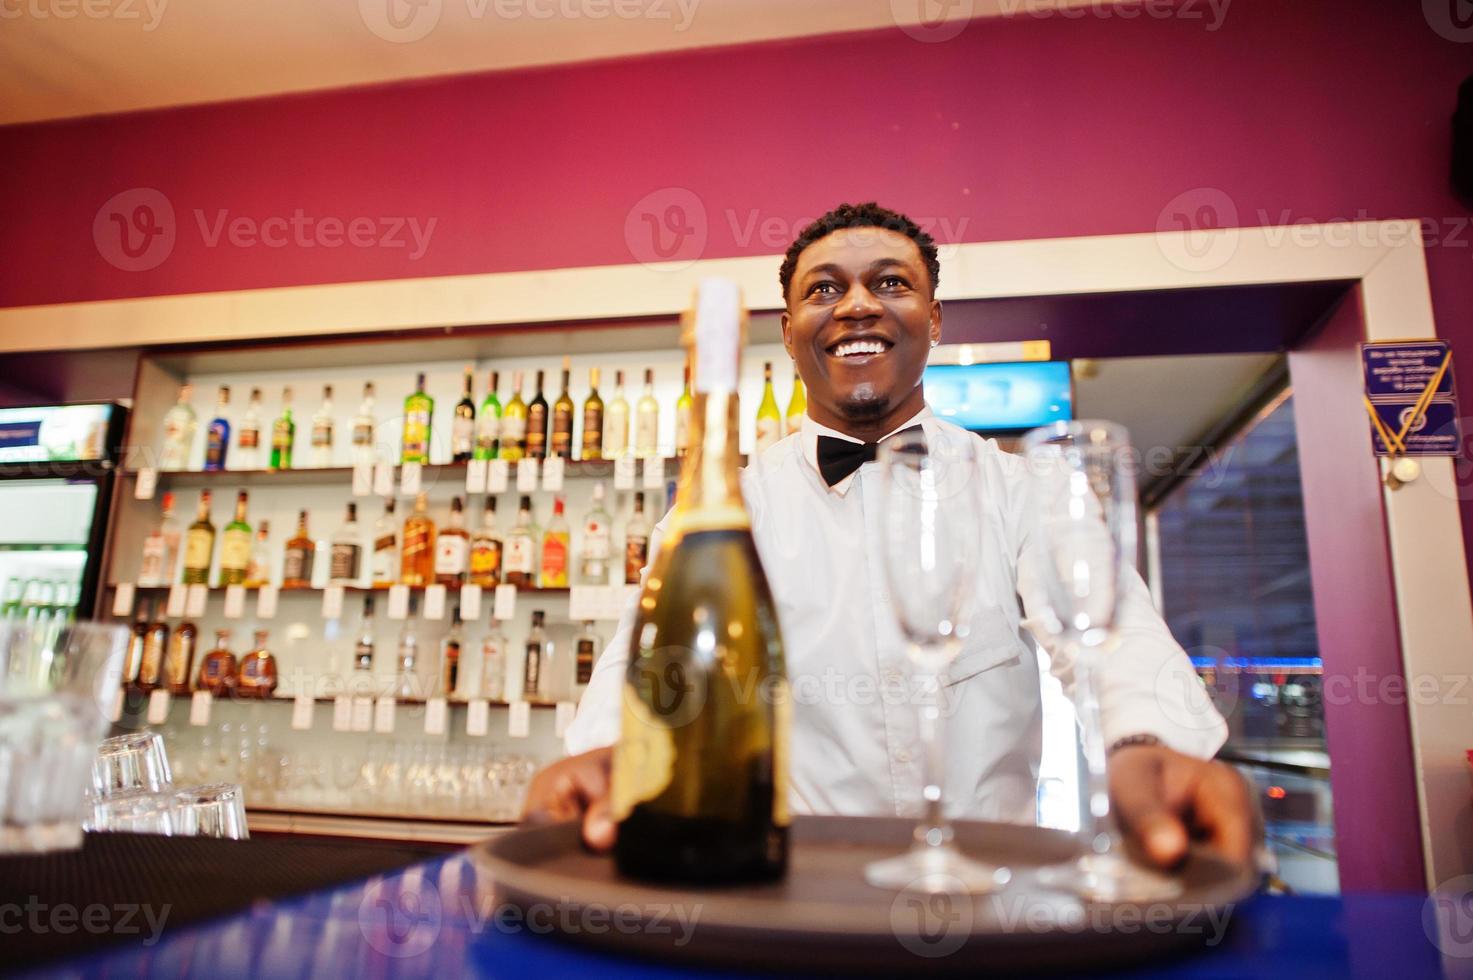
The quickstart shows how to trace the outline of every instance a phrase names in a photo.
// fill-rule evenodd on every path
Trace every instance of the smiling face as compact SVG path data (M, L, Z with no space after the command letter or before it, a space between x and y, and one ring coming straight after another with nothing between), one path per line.
M918 412L925 405L921 380L930 346L941 337L941 305L933 296L927 269L917 244L904 234L874 227L839 229L809 245L798 258L786 299L787 309L782 318L784 344L808 390L808 412L817 422L867 441L883 436Z

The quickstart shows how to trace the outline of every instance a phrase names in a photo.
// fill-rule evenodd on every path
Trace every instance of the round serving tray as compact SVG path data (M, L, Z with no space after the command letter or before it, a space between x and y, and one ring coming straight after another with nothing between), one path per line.
M1035 869L1072 858L1077 839L1065 833L1009 824L962 822L956 825L957 841L967 854L1009 866L1014 875L1007 885L991 895L961 896L874 888L863 879L865 863L901 852L909 843L913 822L894 818L798 817L793 823L788 876L780 882L699 889L666 886L621 877L608 856L594 855L581 846L578 826L572 823L516 829L474 847L471 858L493 878L499 904L512 907L570 939L629 954L723 966L783 970L822 968L884 973L910 969L976 971L1100 968L1148 959L1221 941L1235 904L1255 891L1257 874L1195 849L1180 871L1183 895L1168 903L1095 905L1040 887Z

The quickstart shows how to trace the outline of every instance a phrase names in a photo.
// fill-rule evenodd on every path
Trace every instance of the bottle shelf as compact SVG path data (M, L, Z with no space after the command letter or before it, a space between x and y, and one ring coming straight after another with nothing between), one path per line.
M213 705L232 704L247 706L266 704L293 705L296 700L295 695L275 694L264 698L241 696L217 696L212 699ZM513 703L502 700L446 698L448 709L465 709L473 700L486 700L491 709L509 709ZM432 699L423 697L394 697L396 705L412 707L425 705ZM526 702L531 710L555 710L557 702L538 700ZM314 696L312 700L318 704L334 704L337 696ZM359 692L353 693L345 692L342 696L351 698L366 697L376 699L382 695ZM129 698L146 698L149 692L143 692L136 689L124 688ZM172 695L171 700L184 702L197 692L192 691L187 694Z
M526 587L518 586L517 595L568 595L572 587ZM313 587L283 587L277 586L278 596L305 595L320 597L325 590ZM346 594L361 593L374 593L387 595L391 587L342 586ZM153 594L168 593L173 585L145 586L134 584L135 594ZM228 586L209 586L208 591L211 595L224 594ZM430 586L404 586L412 593L423 594ZM492 598L496 586L484 586L484 593L488 601ZM120 583L108 582L104 587L113 591ZM453 596L460 586L446 586ZM245 587L248 593L258 591L258 586Z
M230 486L243 487L341 484L351 486L354 473L354 467L302 467L282 470L259 469L191 470L157 471L157 484L161 487L177 488ZM443 479L449 485L464 486L467 463L424 464L421 470L422 488L432 491ZM611 460L565 460L564 479L613 479L615 462ZM674 477L679 458L665 458L667 477ZM506 493L515 493L515 464L511 464L511 478ZM123 472L125 478L136 479L139 471L134 468Z

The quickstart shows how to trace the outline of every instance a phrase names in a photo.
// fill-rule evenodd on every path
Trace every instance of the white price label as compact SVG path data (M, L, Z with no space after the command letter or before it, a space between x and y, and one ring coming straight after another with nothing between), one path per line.
M175 582L170 588L167 598L165 616L169 618L179 618L184 617L188 595L188 587Z
M423 618L427 620L442 620L445 616L445 610L447 591L446 586L437 584L427 586L424 593Z
M542 489L551 492L559 492L563 489L565 470L565 459L561 456L555 455L547 458L542 467Z
M493 608L493 618L497 620L509 620L515 617L517 590L515 585L503 584L496 587Z
M212 710L212 694L208 691L201 690L193 692L189 717L189 724L196 727L207 726L210 722Z
M157 485L157 470L151 467L146 467L138 470L134 491L134 497L138 500L150 500L154 498Z
M389 590L387 616L392 620L403 620L407 618L408 612L409 587L402 584L394 584Z
M108 711L107 717L110 722L117 722L120 718L122 714L124 703L125 692L123 688L119 687L115 692Z
M206 609L208 597L208 586L201 584L194 584L189 586L186 603L186 615L192 618L198 618L204 616Z
M347 732L352 729L353 701L348 695L339 695L334 698L333 707L332 728L333 732Z
M614 462L613 479L613 485L615 490L631 490L635 488L637 468L636 457L626 454L618 457Z
M487 473L487 492L493 494L503 493L507 490L509 482L509 462L505 459L494 459L489 462Z
M391 464L384 462L379 462L374 466L373 483L373 494L382 497L394 497L394 470Z
M555 737L562 739L576 716L576 704L568 701L561 701L556 704L555 711Z
M374 700L370 697L353 697L352 705L351 730L355 732L369 732L372 728L374 705Z
M373 727L374 732L378 734L393 734L395 727L396 699L391 696L380 696L375 703Z
M467 708L466 732L467 736L483 737L489 734L489 702L483 699L469 701Z
M425 734L432 735L443 735L446 731L448 708L447 700L443 698L431 698L426 703L424 730Z
M468 623L478 621L481 616L482 587L474 584L465 584L460 591L460 609L462 621Z
M515 738L527 738L530 733L530 727L531 707L529 701L519 700L510 705L508 715L508 736Z
M336 620L342 617L345 589L340 585L329 585L323 590L322 615L323 620Z
M352 475L352 493L354 497L363 497L370 496L373 491L373 482L374 474L373 465L368 462L358 462L354 464Z
M516 488L519 493L531 493L536 491L538 480L538 461L534 458L523 458L518 461Z
M400 478L400 494L406 496L414 496L421 492L422 484L422 465L417 462L408 462L401 465Z
M576 623L596 618L592 611L596 608L597 599L595 595L600 589L596 586L590 586L574 585L569 588L569 609L568 618Z
M278 588L273 585L263 585L258 591L257 599L256 616L261 619L270 619L276 616L279 595Z
M161 725L167 721L171 698L169 690L160 688L150 692L146 719L149 725Z
M226 587L223 616L228 619L238 619L243 616L246 593L244 586L240 585L231 585Z
M643 488L649 490L663 490L665 486L665 460L661 458L645 458L643 469Z
M133 611L135 595L135 583L125 582L116 584L111 613L115 617L129 617Z
M468 494L476 494L485 492L486 488L488 472L488 460L480 459L472 459L467 465L465 489Z
M291 727L295 731L307 731L313 727L315 704L314 698L307 694L299 694L294 698Z

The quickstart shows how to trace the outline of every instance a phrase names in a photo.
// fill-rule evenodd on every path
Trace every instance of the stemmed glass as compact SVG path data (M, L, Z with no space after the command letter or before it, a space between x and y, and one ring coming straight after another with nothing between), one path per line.
M972 437L948 438L938 435L932 445L920 429L895 435L881 444L877 457L884 479L882 546L892 602L918 685L925 696L919 715L924 806L909 852L869 864L865 870L866 881L878 887L927 892L984 893L995 890L1009 879L1008 870L965 857L955 845L953 830L944 814L943 783L945 760L939 697L944 670L955 657L968 628L978 585L979 550L983 525L975 441Z
M1136 553L1136 486L1129 460L1129 435L1123 427L1104 421L1082 420L1050 424L1026 434L1022 446L1032 475L1040 515L1037 526L1028 530L1037 537L1043 608L1034 611L1074 661L1074 697L1089 774L1089 815L1083 839L1085 851L1076 861L1040 870L1040 882L1097 902L1168 900L1181 892L1173 879L1133 863L1125 854L1110 806L1097 677L1101 658L1117 641L1122 594L1128 590Z

